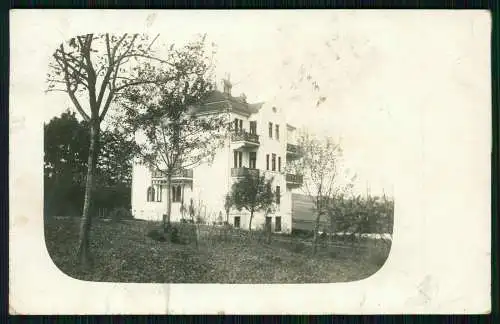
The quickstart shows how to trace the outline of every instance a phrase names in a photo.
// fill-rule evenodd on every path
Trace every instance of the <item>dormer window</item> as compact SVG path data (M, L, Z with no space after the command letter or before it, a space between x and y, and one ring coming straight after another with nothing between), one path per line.
M272 140L273 136L273 123L271 122L269 122L269 138L271 138Z

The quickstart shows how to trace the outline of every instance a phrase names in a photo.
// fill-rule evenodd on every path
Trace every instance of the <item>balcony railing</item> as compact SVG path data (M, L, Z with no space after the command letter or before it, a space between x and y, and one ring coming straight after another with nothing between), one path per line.
M181 178L192 179L193 177L193 170L191 169L186 169L178 171L177 171L172 175L172 179L177 179ZM152 172L152 178L167 178L167 175L162 171L156 170Z
M288 184L301 185L302 185L303 181L303 175L295 174L288 174L290 173L286 174L286 181Z
M245 167L240 167L238 168L232 168L231 171L231 176L234 177L245 177L243 176L249 175L257 177L259 176L259 169L253 169Z
M260 144L259 139L259 135L250 133L246 131L240 131L236 132L231 135L231 140L234 142L242 141L256 144Z

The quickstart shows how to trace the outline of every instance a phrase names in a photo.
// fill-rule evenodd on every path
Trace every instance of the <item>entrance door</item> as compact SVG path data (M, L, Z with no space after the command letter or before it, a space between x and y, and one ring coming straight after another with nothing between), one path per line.
M265 226L266 230L271 231L272 223L272 217L266 217L266 219Z
M281 232L281 217L276 216L278 217L275 218L275 231L277 232Z

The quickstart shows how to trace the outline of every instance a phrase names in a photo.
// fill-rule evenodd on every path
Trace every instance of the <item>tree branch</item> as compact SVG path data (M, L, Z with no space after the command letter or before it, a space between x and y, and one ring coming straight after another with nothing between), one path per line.
M61 63L60 61L56 59L56 61L61 67L63 71L64 77L66 84L67 91L69 95L71 100L75 106L75 107L86 121L90 121L90 117L86 114L76 97L75 94L77 87L74 88L76 89L71 89L71 85L68 74L68 65L66 60L63 56ZM60 46L61 51L64 52L64 48L62 44Z

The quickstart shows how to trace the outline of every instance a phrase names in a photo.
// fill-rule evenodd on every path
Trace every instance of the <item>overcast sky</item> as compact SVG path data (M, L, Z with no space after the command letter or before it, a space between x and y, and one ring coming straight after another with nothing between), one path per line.
M174 15L150 14L142 26L146 32L161 32L160 43L184 43L198 33L207 33L208 39L217 44L217 75L221 77L229 72L234 83L233 94L246 93L248 102L273 100L284 109L291 124L341 139L346 167L358 175L355 190L365 193L368 186L375 195L384 192L392 195L394 188L394 171L401 159L398 147L404 146L405 134L423 125L415 122L424 110L434 105L451 104L437 98L439 91L483 91L484 82L474 79L488 74L489 65L480 54L488 50L485 42L479 41L476 33L485 31L484 20L477 20L471 15L447 12L411 11L317 11L235 11L179 12ZM293 91L292 86L298 79L301 66L319 83L320 91L315 93L310 85L300 84ZM70 105L65 98L59 95L50 94L54 103L47 110L46 121ZM316 108L318 96L326 96L326 101ZM406 144L412 145L414 138Z

